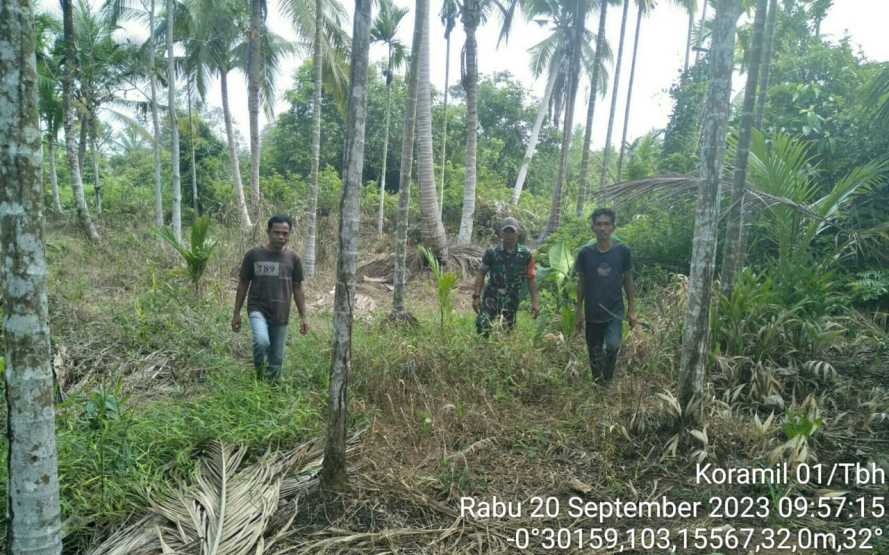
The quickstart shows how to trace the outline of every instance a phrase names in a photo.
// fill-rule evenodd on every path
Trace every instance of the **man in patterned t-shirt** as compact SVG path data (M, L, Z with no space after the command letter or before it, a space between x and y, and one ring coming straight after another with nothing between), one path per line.
M240 313L246 296L248 314L253 340L253 358L258 377L275 381L280 376L287 333L291 295L300 314L300 334L305 335L308 331L304 295L302 285L303 273L299 257L286 246L292 226L290 218L285 215L274 215L268 221L267 228L268 242L266 246L256 247L247 252L241 265L231 327L234 332L240 331L241 323Z
M591 213L591 226L596 238L596 244L584 246L578 253L575 264L575 271L578 277L576 292L577 296L576 321L577 331L584 327L593 381L602 379L607 383L612 379L621 342L622 323L625 319L633 327L637 322L635 307L635 289L632 277L632 266L630 250L626 245L613 243L611 239L615 224L615 213L612 209L600 208ZM622 290L627 294L627 311L625 317Z
M508 217L504 219L500 226L501 244L486 251L482 259L482 264L475 282L473 298L473 308L478 314L476 322L478 332L484 335L488 334L494 322L502 318L503 324L507 330L514 328L516 315L524 286L526 282L531 296L531 315L536 318L539 313L539 298L536 283L536 270L533 256L526 246L518 244L519 224L515 218ZM486 286L485 281L486 275L488 279Z

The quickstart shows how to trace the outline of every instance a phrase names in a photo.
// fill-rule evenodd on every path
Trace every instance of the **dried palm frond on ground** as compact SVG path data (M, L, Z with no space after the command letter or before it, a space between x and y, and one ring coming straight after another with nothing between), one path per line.
M214 441L209 444L206 457L195 470L193 483L177 491L157 495L150 513L131 525L117 531L89 553L93 555L133 555L165 553L204 555L241 555L264 553L277 542L296 516L298 497L318 487L316 475L321 463L321 450L314 441L307 442L290 451L269 453L249 466L243 464L248 451ZM361 432L350 438L347 452L354 453Z

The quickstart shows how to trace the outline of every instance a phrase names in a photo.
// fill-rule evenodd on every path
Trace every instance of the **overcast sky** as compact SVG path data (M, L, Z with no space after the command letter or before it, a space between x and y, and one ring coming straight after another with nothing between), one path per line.
M629 140L666 125L671 107L667 90L676 79L684 58L687 17L680 9L665 0L653 13L643 20L630 122ZM837 0L822 24L822 35L835 42L848 33L853 44L871 61L889 61L889 42L886 38L885 22L889 20L889 0ZM497 48L499 20L490 21L478 30L480 75L508 70L538 97L542 95L545 84L542 79L535 81L529 72L527 50L547 35L548 30L517 16L508 43ZM433 86L440 90L444 83L445 55L444 31L439 19L441 0L431 0L431 71ZM241 72L233 72L229 80L230 100L236 127L242 140L249 136L246 85ZM633 36L635 29L635 12L632 7L627 25L623 73L621 77L613 142L618 139L622 128ZM610 89L608 96L598 101L594 126L593 145L598 148L604 144L611 97ZM294 56L284 61L278 80L278 113L286 109L282 93L291 86L294 72L304 59ZM288 20L277 11L278 1L270 3L269 25L273 32L292 40L294 35ZM459 23L451 35L451 83L459 74L459 56L465 36ZM615 7L608 10L607 34L616 58L622 9ZM396 4L410 8L399 29L401 41L409 47L413 25L413 1L396 0ZM218 82L212 82L207 100L211 108L221 107ZM578 99L575 122L583 122L587 92L584 86ZM386 52L381 44L371 48L371 61L383 60ZM743 85L736 74L733 88L740 90ZM57 9L57 3L44 1L43 5ZM269 123L261 112L260 123L263 127ZM346 0L346 8L351 15L353 5ZM90 0L93 5L100 6L102 0ZM591 24L597 24L597 14Z

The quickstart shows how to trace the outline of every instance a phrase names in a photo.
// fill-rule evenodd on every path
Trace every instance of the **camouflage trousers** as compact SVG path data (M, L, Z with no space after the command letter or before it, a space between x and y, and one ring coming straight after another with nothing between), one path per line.
M476 324L477 332L483 336L487 336L495 325L499 324L505 331L510 331L514 328L516 320L516 315L518 308L518 300L509 298L501 298L494 296L486 296L483 301L476 319Z

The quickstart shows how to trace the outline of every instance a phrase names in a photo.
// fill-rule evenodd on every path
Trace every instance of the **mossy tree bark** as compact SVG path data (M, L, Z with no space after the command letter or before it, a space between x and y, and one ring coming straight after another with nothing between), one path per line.
M337 279L334 304L333 333L334 337L329 392L327 432L323 463L320 475L322 487L326 489L341 489L347 482L345 442L348 407L348 388L351 372L351 340L360 226L360 202L364 157L367 110L367 82L371 9L371 0L356 0L351 60L351 78L344 162L343 192L341 197L337 268Z
M55 555L62 552L58 472L54 425L53 390L47 296L47 266L44 254L42 192L39 182L41 162L41 134L39 126L33 11L29 0L4 0L0 5L0 102L0 205L0 247L3 253L2 274L4 307L5 367L4 373L7 407L8 470L7 507L7 550L13 554Z
M715 265L722 169L731 104L730 100L736 25L740 12L740 0L717 0L714 35L710 52L710 82L704 108L701 142L701 164L690 275L688 285L688 306L683 331L680 367L680 402L688 421L696 421L701 417L697 408L704 386L710 333L709 324L713 277Z

